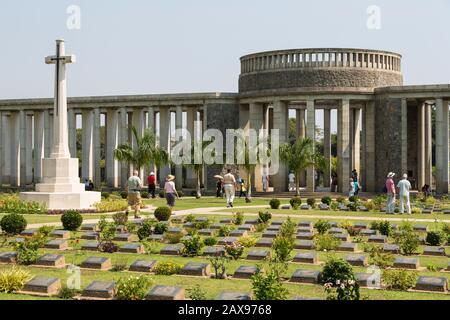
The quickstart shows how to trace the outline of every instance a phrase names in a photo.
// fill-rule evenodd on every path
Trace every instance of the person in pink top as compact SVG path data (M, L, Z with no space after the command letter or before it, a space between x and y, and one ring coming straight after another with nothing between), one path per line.
M395 184L393 178L395 175L395 173L390 172L387 177L386 183L386 187L388 198L387 206L386 209L386 213L391 214L395 213L395 201L396 193Z

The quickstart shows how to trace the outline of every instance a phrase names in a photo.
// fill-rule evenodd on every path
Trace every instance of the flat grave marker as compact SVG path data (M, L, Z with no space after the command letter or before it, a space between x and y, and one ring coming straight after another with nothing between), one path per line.
M210 264L206 263L189 262L185 265L184 265L180 271L180 275L192 276L209 277L211 274L211 268Z
M368 242L373 243L380 243L384 244L387 243L387 236L383 235L372 235L368 237Z
M81 239L86 240L96 240L98 238L99 234L96 232L90 231L88 232L84 232L81 237Z
M250 250L246 258L248 260L265 260L271 257L271 251L269 250Z
M132 241L133 237L133 234L129 233L118 233L120 234L116 234L115 238L114 236L114 241L127 242L128 242Z
M417 280L415 288L415 290L425 291L438 292L442 292L444 293L448 291L448 281L446 277L438 277L420 276Z
M98 251L99 242L87 242L81 246L81 250L90 251Z
M33 295L35 294L49 296L58 294L58 293L61 288L61 283L60 279L51 277L36 276L31 280L25 284L21 293L27 293Z
M348 255L344 257L344 260L348 262L350 265L355 266L367 266L368 264L368 260L367 256L363 255Z
M55 240L51 240L47 242L44 246L44 248L50 249L61 250L66 250L69 248L69 244L67 240L63 239L59 239Z
M126 243L119 248L119 252L124 253L142 254L145 253L145 250L143 245L139 243Z
M70 231L64 230L55 230L49 235L56 238L65 239L70 239L71 235Z
M224 256L225 254L225 250L223 246L209 246L204 249L203 254L205 256Z
M244 279L250 279L257 271L257 267L255 266L241 266L237 268L234 273L233 278Z
M64 268L66 265L65 261L65 257L63 255L51 254L45 254L45 255L39 258L35 265L38 266L50 267L55 268Z
M145 272L147 273L152 271L157 262L156 260L137 260L130 265L129 271L136 272Z
M314 250L315 246L313 241L311 240L296 240L294 245L295 247L295 249L312 250Z
M273 243L273 239L267 238L262 238L256 241L255 247L271 248Z
M394 262L393 267L396 268L407 269L411 269L416 270L420 268L419 260L417 258L413 258L397 257Z
M185 300L185 291L183 288L172 286L167 286L157 285L149 291L146 297L146 300Z
M160 254L163 255L167 255L176 256L181 255L183 248L184 250L184 245L180 243L181 244L174 244L168 245L161 249Z
M234 243L239 239L235 237L222 237L218 239L218 244L221 245L230 245Z
M108 270L112 268L112 263L110 258L104 257L89 257L84 261L82 262L81 267L82 268L88 269L103 270Z
M445 247L439 247L429 246L425 246L423 250L423 255L434 256L446 256L446 252Z
M216 300L222 300L233 301L233 300L237 301L252 300L251 294L247 293L229 292L222 292L217 296Z
M17 252L4 252L0 253L0 263L5 264L9 264L16 263L17 259Z
M104 299L112 299L114 296L116 292L116 286L114 281L94 281L91 283L83 290L82 295L83 298Z
M318 256L316 252L301 252L296 254L293 260L293 262L297 263L308 264L319 264Z
M309 270L297 269L293 274L289 281L291 282L309 284L316 284L319 282L320 272L319 270Z

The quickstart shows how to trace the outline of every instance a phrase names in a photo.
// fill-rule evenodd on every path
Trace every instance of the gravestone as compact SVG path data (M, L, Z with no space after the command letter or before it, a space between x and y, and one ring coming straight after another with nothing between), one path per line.
M300 232L296 235L296 239L303 240L312 240L314 236L314 234L310 232Z
M93 231L89 232L84 232L81 237L81 239L86 240L96 240L98 238L99 234L96 232L92 232Z
M356 222L353 226L358 229L368 229L369 224L366 222Z
M441 247L425 246L423 250L423 255L434 256L446 256L446 252L445 247Z
M139 243L128 243L126 244L125 244L119 248L119 252L124 253L128 253L141 254L145 253L145 250L143 245Z
M450 209L446 209L442 211L444 214L450 214Z
M342 228L333 227L329 229L328 233L331 234L342 234L347 232Z
M322 211L326 211L330 210L330 208L327 204L321 203L319 205L319 209Z
M222 223L215 223L211 225L210 228L210 229L217 230L221 229L221 228L226 225Z
M343 204L339 204L338 206L338 210L341 211L350 211L348 207L347 206Z
M133 219L135 220L131 221L132 223L139 226L143 224L145 221L144 219Z
M22 243L26 241L27 240L23 237L17 237L12 241L15 243Z
M348 234L340 233L335 233L337 234L333 234L333 237L342 241L347 242L351 239L350 238Z
M296 240L295 243L295 249L308 250L314 250L315 246L313 241L311 240Z
M450 271L450 261L448 262L447 271Z
M250 220L246 220L244 224L247 225L254 225L252 226L259 224L259 220L257 219L248 219Z
M234 278L243 279L250 279L257 271L257 267L255 266L247 266L243 265L243 266L238 267L235 271L233 276Z
M87 242L81 246L81 250L92 251L98 251L99 242Z
M116 227L116 231L120 233L125 233L126 229L126 226L122 225L117 225Z
M298 227L297 230L297 232L313 232L313 228L311 227Z
M368 242L373 243L383 243L383 244L387 242L387 236L383 235L372 235L368 238Z
M251 294L247 293L229 292L221 292L216 299L217 300L225 300L230 301L237 300L235 301L246 300L252 300Z
M94 281L91 283L83 290L82 295L83 298L106 299L111 299L115 296L116 290L116 286L114 281Z
M164 240L164 236L162 235L157 234L153 234L148 237L149 242L150 241L161 242Z
M114 236L114 241L127 242L128 242L132 241L133 237L133 235L129 233L118 233L120 234L116 234L115 238Z
M111 260L110 258L102 257L90 257L81 263L81 268L90 269L103 270L107 270L111 269L112 265Z
M324 299L316 297L307 297L297 296L293 298L294 302L295 300L308 301L317 301L324 300Z
M303 204L300 206L300 210L311 210L311 206L307 204Z
M250 250L246 258L248 260L265 260L270 258L271 254L270 250Z
M190 276L194 276L209 277L211 273L211 268L210 264L206 263L198 263L190 262L183 266L184 267L180 270L180 274L183 275Z
M196 224L197 223L202 223L207 222L210 220L206 217L199 217L195 219Z
M432 214L433 213L433 209L426 208L422 210L422 214Z
M283 205L280 207L282 210L288 210L292 209L291 205L287 204Z
M65 239L70 239L71 234L70 231L64 230L55 230L49 235L56 238Z
M365 236L372 236L377 235L377 230L367 229L363 229L360 231L360 235Z
M357 209L362 212L369 212L369 209L367 207L363 206L358 206L358 208Z
M185 220L185 217L183 216L179 216L177 217L173 217L171 218L171 222L175 224L183 224Z
M161 249L160 254L163 255L169 255L176 256L181 255L182 252L184 248L184 245L181 243L177 244L174 244L166 246L165 247Z
M337 223L339 222L332 221L334 222L329 222L329 223L332 228L337 228L339 224Z
M192 236L187 235L183 237L179 240L181 241L179 242L188 241L192 240Z
M67 250L69 246L68 241L63 239L59 239L57 240L51 240L47 242L44 246L44 247L48 249L63 250Z
M223 246L209 246L204 249L203 254L205 256L224 256L225 254L225 250Z
M4 252L0 253L0 263L6 264L15 263L16 263L17 259L17 252Z
M36 229L28 229L23 231L19 234L22 236L27 237L31 237L35 236L38 232L38 230Z
M96 231L97 229L97 224L84 224L81 226L81 230L84 231Z
M22 291L33 294L52 295L57 295L61 287L61 283L60 279L56 278L52 278L40 276L37 276L25 284Z
M413 230L416 231L423 232L427 232L428 230L428 226L426 225L420 224L416 224L415 226L414 224Z
M319 283L320 271L318 270L309 270L297 269L292 276L289 281L292 282L298 283L315 284Z
M62 255L51 254L47 254L39 258L35 265L40 266L50 267L57 268L64 268L66 265L65 261L65 257Z
M157 285L149 291L146 297L146 300L185 300L185 291L183 288L172 286L167 286Z
M274 226L270 225L272 226L268 226L266 230L269 231L279 231L281 228L281 226L277 225L272 225Z
M415 290L425 291L440 292L446 293L448 290L448 281L446 277L436 277L424 276L420 276L417 281L416 283Z
M218 244L221 245L230 245L236 242L237 242L238 239L235 237L222 237L218 239Z
M348 255L344 257L344 260L348 262L350 265L355 266L361 266L363 267L368 265L368 258L364 255Z
M393 266L394 268L407 269L411 269L415 270L419 269L420 266L419 261L417 258L413 258L397 257L394 262Z
M234 220L231 218L224 218L223 220L222 218L219 222L223 224L230 224L234 223Z
M391 224L391 228L394 230L397 230L398 228L398 224Z
M156 265L157 261L155 260L137 260L130 266L129 271L136 272L147 272L145 273L151 272L154 266Z
M271 238L273 239L277 237L279 232L277 231L266 231L262 234L262 238Z
M232 231L231 231L229 235L232 237L240 237L247 236L248 234L248 232L244 230L234 230Z
M261 238L256 242L255 247L271 248L273 243L273 239L267 238Z
M360 287L365 287L374 288L379 286L379 284L377 281L376 277L374 277L374 274L370 273L355 273L355 277L356 281Z
M399 254L400 252L400 247L398 245L394 244L384 244L383 247L383 251L388 253L395 254Z
M347 242L341 242L337 248L337 251L352 252L357 252L358 250L358 245L357 243Z
M183 228L175 227L171 227L169 228L168 228L166 232L169 234L180 234L184 233L184 229Z
M195 223L193 222L188 222L183 224L183 228L188 229L194 229L195 227Z
M313 223L310 221L301 221L298 223L298 227L306 227L311 228L313 227Z
M271 225L281 225L287 221L285 220L273 220L271 223Z
M254 225L250 224L244 224L240 226L239 225L238 230L244 230L249 232L253 232L255 229Z
M318 256L316 252L301 252L296 254L293 260L293 262L307 264L317 264L319 263Z
M202 229L198 231L199 236L200 235L207 236L214 236L216 232L216 230L212 229Z

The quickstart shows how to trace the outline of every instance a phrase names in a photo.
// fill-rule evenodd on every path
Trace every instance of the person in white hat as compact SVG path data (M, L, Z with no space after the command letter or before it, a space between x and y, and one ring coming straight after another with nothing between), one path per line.
M408 175L404 174L402 180L397 184L397 188L399 188L400 209L400 213L403 214L405 210L405 206L406 204L407 214L411 214L410 195L411 185L409 181L408 180Z
M395 201L396 193L395 184L393 180L393 178L395 175L395 173L390 172L387 177L386 183L386 187L388 198L386 210L386 213L391 214L395 213Z
M148 192L150 196L151 194L152 199L155 199L156 181L156 177L154 172L151 172L149 176L147 177L148 187Z

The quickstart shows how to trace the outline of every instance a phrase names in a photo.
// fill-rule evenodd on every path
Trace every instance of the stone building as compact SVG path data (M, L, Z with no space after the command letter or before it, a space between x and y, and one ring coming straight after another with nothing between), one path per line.
M329 162L331 158L331 110L337 110L337 147L339 191L346 191L352 168L358 170L364 191L380 192L387 174L390 170L398 175L407 172L416 188L432 183L432 125L435 120L436 189L440 193L448 193L449 131L448 105L450 98L450 85L403 86L401 55L392 52L360 49L306 49L275 51L251 54L241 58L241 73L239 79L239 93L202 93L70 98L68 102L69 140L71 156L76 156L76 121L82 117L81 175L83 179L92 179L97 186L104 183L113 188L124 186L129 168L114 159L113 150L120 144L132 140L129 127L134 125L140 133L147 127L158 130L159 142L163 148L170 150L172 113L175 117L174 126L180 129L185 122L190 133L203 132L211 127L224 131L229 128L280 129L281 142L288 142L289 111L295 110L298 136L315 137L316 110L323 109L324 119L324 157ZM49 154L51 142L53 99L27 99L23 100L0 100L0 182L3 186L18 187L31 186L41 180L41 159ZM276 192L286 191L288 168L282 167L279 173L270 178L270 183ZM106 127L105 174L101 175L100 125L103 121ZM181 167L172 168L178 177L183 176L185 186L192 187L196 179L189 169L184 174ZM205 186L214 188L213 176L221 168L209 167L204 174ZM310 192L315 189L314 169L310 168L306 174L305 185ZM330 186L330 172L325 174L324 185ZM161 168L160 176L164 177L171 169ZM436 119L432 120L432 108L436 108ZM202 121L201 128L196 128L196 121ZM254 176L259 182L257 169ZM257 182L256 189L262 188Z

